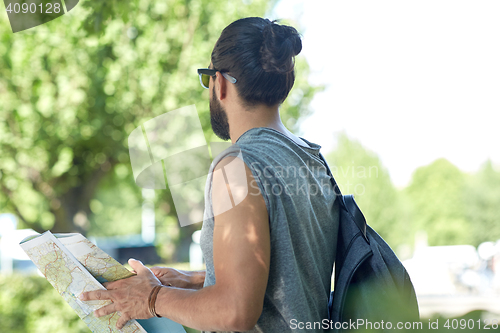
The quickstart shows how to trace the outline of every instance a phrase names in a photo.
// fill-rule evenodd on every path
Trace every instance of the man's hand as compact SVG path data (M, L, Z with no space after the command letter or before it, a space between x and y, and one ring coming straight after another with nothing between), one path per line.
M149 311L148 303L148 299L153 287L161 284L157 277L146 267L139 261L134 259L130 259L129 264L138 275L125 279L103 284L109 290L99 290L83 293L79 298L84 301L95 300L110 300L114 303L105 306L95 311L94 316L99 317L104 316L115 312L120 311L122 315L118 321L116 327L120 330L130 319L147 319L152 317Z
M163 285L186 289L202 289L205 277L205 271L190 271L178 270L173 268L165 267L160 267L156 266L151 268L151 270L154 274L161 282Z

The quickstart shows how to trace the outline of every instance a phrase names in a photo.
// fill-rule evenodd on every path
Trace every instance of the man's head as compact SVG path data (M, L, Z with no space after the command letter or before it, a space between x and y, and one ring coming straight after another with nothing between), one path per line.
M244 105L250 108L256 105L263 104L270 106L279 105L285 100L294 83L294 56L300 53L302 46L300 36L294 27L280 25L267 19L256 17L251 17L237 20L224 29L215 45L211 56L212 68L222 72L228 73L237 80L235 86Z
M251 17L238 20L232 23L224 29L214 47L211 58L210 70L202 70L213 77L210 81L201 82L206 86L211 85L210 102L211 123L215 134L223 140L229 140L229 122L226 108L220 100L220 91L216 95L215 82L218 77L222 85L235 85L233 90L238 98L239 103L244 109L251 110L258 106L277 107L286 99L294 83L294 58L302 49L301 39L297 31L292 27L278 24L267 19Z

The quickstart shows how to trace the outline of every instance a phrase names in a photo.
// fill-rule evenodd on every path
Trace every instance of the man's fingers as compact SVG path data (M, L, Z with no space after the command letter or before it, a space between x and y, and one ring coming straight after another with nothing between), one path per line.
M122 315L118 320L116 326L119 330L121 330L131 318L131 317L126 314L122 314Z
M97 300L110 300L111 298L111 292L106 290L96 290L94 291L86 292L81 294L80 296L80 300L84 301Z
M123 281L124 280L120 280L116 281L108 282L103 283L103 286L108 290L110 290L115 289L120 287L121 283L119 283Z
M153 273L154 274L157 276L162 274L163 272L161 271L163 271L162 267L154 266L156 267L151 267L150 269Z
M94 316L97 317L105 316L112 313L116 312L116 305L115 303L111 303L111 304L104 306L99 309L94 311Z
M128 262L132 269L139 274L150 270L146 267L145 267L141 261L130 258Z

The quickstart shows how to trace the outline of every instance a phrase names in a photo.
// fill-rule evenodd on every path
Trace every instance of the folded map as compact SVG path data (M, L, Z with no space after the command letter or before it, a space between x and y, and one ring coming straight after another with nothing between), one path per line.
M93 315L93 311L111 303L111 301L80 301L78 297L84 292L102 289L106 289L101 283L126 278L135 275L126 268L79 233L53 235L49 230L41 235L29 236L19 244L45 277L93 332L154 333L158 332L185 333L184 327L166 318L153 318L145 320L130 320L120 331L116 327L116 322L121 315L118 311L109 315L97 318Z

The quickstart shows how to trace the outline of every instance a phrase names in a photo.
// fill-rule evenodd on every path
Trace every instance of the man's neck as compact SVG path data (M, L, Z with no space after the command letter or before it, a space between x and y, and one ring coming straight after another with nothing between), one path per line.
M239 106L235 106L232 110L228 112L228 117L231 141L234 144L241 135L252 128L265 127L274 129L288 137L300 145L308 147L308 145L302 140L289 131L282 123L279 112L279 106L270 107L265 105L261 105L249 110L247 110Z

